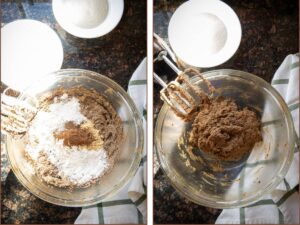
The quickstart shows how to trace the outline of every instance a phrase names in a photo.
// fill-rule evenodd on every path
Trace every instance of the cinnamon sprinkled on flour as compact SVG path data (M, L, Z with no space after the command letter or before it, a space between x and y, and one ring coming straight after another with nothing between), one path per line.
M121 120L109 102L95 91L89 90L82 87L76 87L65 90L63 89L57 89L42 97L39 111L29 127L27 138L26 153L33 165L38 176L48 184L60 187L86 187L97 181L111 170L117 158L120 143L122 139L123 132Z

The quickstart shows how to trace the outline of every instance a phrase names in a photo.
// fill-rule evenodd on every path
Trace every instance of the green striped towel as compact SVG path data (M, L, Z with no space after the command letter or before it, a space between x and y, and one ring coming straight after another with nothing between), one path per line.
M144 140L144 148L143 157L138 170L134 177L117 195L98 204L93 206L83 208L78 218L76 219L75 224L139 224L146 223L147 196L146 185L147 185L146 176L147 161L146 158L146 137ZM146 58L145 58L133 74L129 83L128 92L132 98L143 117L143 127L146 132Z
M291 166L283 181L273 192L257 202L249 206L241 208L227 209L223 210L216 222L216 224L299 224L299 198L298 194L299 182L299 108L299 54L288 55L276 72L273 78L272 83L275 89L279 92L286 102L288 106L294 121L295 133L297 142L295 144L294 158Z

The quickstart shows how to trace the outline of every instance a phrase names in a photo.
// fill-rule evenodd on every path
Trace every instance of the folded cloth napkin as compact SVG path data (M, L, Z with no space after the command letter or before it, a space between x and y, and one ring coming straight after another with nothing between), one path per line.
M76 219L75 224L132 224L137 223L139 224L146 223L147 195L146 187L147 183L146 178L146 170L147 166L146 153L146 133L144 134L144 145L143 156L138 170L132 180L116 195L96 205L82 208L82 210L78 218ZM133 74L128 86L128 92L135 103L143 119L143 126L144 132L146 132L146 59L144 59Z
M298 194L299 174L299 54L288 55L276 72L273 78L272 83L273 87L279 92L287 104L290 112L293 118L294 123L296 140L294 154L294 158L291 166L284 180L273 192L254 204L246 207L231 209L226 209L222 211L215 224L294 224L299 224L299 198Z

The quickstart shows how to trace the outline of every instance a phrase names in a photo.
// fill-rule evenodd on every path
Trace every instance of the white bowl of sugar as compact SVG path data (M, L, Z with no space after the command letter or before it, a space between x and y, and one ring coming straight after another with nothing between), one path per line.
M185 63L192 66L203 68L213 67L222 64L232 57L238 48L241 40L241 25L239 19L233 10L225 3L219 0L189 0L181 5L172 16L168 29L168 36L171 47L177 56Z
M110 32L117 26L121 19L124 9L124 0L53 0L52 3L53 12L56 19L60 26L66 31L74 36L82 38L96 38L104 35Z

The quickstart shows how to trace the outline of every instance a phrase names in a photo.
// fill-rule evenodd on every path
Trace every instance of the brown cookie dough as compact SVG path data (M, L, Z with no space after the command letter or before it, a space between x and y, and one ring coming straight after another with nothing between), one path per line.
M246 108L239 109L235 102L229 99L219 97L201 105L200 109L192 125L192 129L189 140L192 145L207 153L212 155L221 160L236 161L240 159L251 151L255 143L262 140L261 127L261 123L255 112L252 111Z

